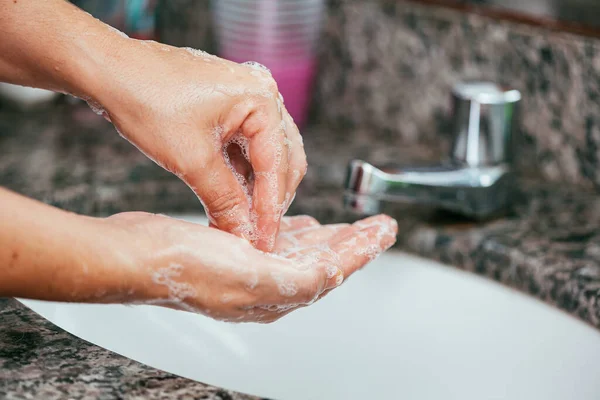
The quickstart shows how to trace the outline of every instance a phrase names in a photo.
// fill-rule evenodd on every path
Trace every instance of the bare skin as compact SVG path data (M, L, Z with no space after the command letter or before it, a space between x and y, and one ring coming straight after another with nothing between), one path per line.
M63 0L0 0L0 81L64 92L85 99L93 109L112 122L121 134L151 159L186 182L202 201L214 229L146 213L125 213L106 218L93 218L69 213L0 189L0 295L49 300L106 303L149 303L201 313L223 320L270 322L325 295L395 240L396 222L382 215L350 226L322 227L308 217L281 220L307 168L301 136L286 110L271 74L256 65L236 64L204 53L128 38Z
M70 213L1 189L0 219L3 223L0 235L0 296L9 296L72 302L153 304L204 314L217 319L239 322L271 322L300 307L308 305L325 295L395 242L397 226L394 220L386 216L373 217L353 224L322 226L311 217L284 217L274 254L264 253L242 239L222 231L158 215L137 212L123 213L106 218L94 218Z
M269 73L253 66L234 63L209 55L152 42L130 39L63 0L0 1L0 81L66 92L85 99L97 110L111 120L123 136L161 166L183 179L197 193L216 227L250 240L259 248L266 251L272 251L282 213L287 207L306 171L306 158L298 130L281 101L276 83ZM236 135L248 144L249 161L238 155L233 157L232 164L242 173L235 177L222 155L223 146ZM247 175L251 169L253 177Z

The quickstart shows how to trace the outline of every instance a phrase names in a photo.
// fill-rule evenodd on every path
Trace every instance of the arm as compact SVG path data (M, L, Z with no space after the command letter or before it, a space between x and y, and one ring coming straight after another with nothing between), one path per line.
M102 303L147 303L203 314L222 320L271 322L298 308L318 300L395 241L396 222L382 215L350 225L321 226L311 217L286 218L282 222L282 233L276 248L277 258L254 249L248 242L224 232L162 216L143 213L125 213L105 218L92 218L69 213L0 189L0 245L0 297L11 296L56 301Z
M280 221L307 167L299 133L282 103L271 75L258 67L237 64L194 51L129 39L62 0L0 0L0 79L8 82L68 92L102 107L105 114L125 137L160 165L181 177L198 195L214 225L251 241L260 249L279 252L276 258L254 248L245 240L224 232L156 215L141 213L124 213L103 219L74 215L0 189L0 295L61 301L152 303L206 314L216 318L238 321L274 321L286 313L321 297L395 241L396 222L381 215L350 226L326 228L309 219L282 220L283 240L276 244ZM234 139L245 151L230 152L228 145ZM315 230L306 236L306 228Z
M112 251L120 248L100 219L81 216L46 205L0 188L0 219L1 223L0 236L0 297L24 297L37 299L61 301L100 301L104 299L119 298L126 302L128 290L133 288L136 274L133 269L121 267L131 263L124 252Z
M254 65L237 64L191 49L181 49L153 42L130 39L63 0L2 0L0 6L0 80L65 92L83 98L114 124L120 133L159 165L175 174L191 187L202 202L214 226L246 239L262 250L272 251L281 216L285 213L306 170L306 160L299 132L285 108L275 82L268 71ZM243 150L235 149L231 142L237 143Z
M86 98L99 98L103 85L111 81L108 76L110 68L118 62L119 55L124 49L126 40L106 25L64 0L4 0L0 5L0 81L63 92Z

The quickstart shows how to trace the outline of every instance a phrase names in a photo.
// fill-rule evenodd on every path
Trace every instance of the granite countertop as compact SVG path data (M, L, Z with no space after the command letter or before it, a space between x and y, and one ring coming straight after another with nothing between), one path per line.
M542 183L522 181L512 211L504 218L482 223L476 223L416 206L397 206L392 212L399 218L400 232L397 247L453 266L480 274L527 293L568 312L595 327L600 327L600 198L575 188L550 186ZM47 111L39 111L26 115L0 109L0 185L76 212L99 215L135 209L156 212L186 212L201 211L197 201L184 184L158 168L117 135L110 125L82 107L63 105ZM155 398L250 399L254 398L183 379L127 359L79 339L55 326L12 299L2 299L0 305L0 397L10 399L42 398L46 399ZM341 188L346 162L352 158L362 158L375 162L429 160L439 159L442 149L420 147L378 146L369 143L369 133L354 127L344 140L327 125L308 127L304 132L305 146L311 167L290 212L311 214L324 222L348 221L357 217L341 209Z

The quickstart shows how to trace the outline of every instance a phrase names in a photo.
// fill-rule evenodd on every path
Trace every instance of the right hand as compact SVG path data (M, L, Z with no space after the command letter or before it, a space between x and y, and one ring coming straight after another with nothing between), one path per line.
M125 266L136 271L134 302L158 305L199 313L221 320L240 322L271 322L296 309L310 304L322 297L395 242L397 227L395 220L383 215L365 219L354 224L322 226L311 217L283 218L281 231L275 251L278 255L267 254L255 249L247 242L225 232L159 215L133 212L114 215L105 220L113 229L120 242L127 243L127 248L120 251L129 252L132 265Z
M102 105L105 116L110 119L124 136L158 164L178 176L193 189L203 204L213 226L251 241L259 250L272 251L280 220L294 197L296 189L306 172L306 158L298 129L283 104L283 100L270 73L256 64L239 64L204 53L148 41L120 38L113 38L113 43L122 42L126 49L118 63L119 72L112 75L107 83L108 89L102 90L95 100ZM242 145L244 151L227 145L233 141Z

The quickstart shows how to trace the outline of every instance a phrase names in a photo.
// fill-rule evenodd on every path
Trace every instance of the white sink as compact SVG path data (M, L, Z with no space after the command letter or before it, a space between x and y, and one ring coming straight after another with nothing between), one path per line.
M82 305L20 300L26 305L54 323L81 338L148 365L198 381L259 396L284 400L331 399L579 399L600 399L600 332L556 309L483 278L400 252L388 252L319 303L298 311L271 325L244 324L240 325L218 322L202 316L150 306Z

